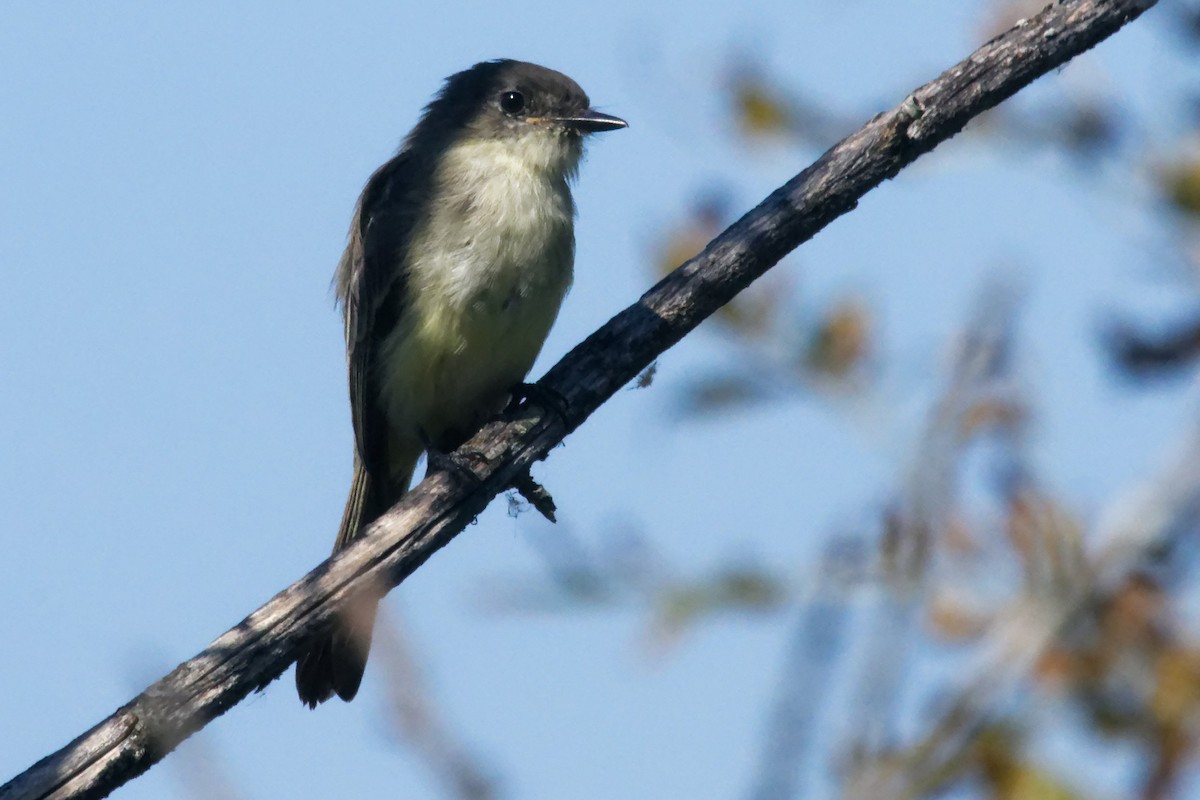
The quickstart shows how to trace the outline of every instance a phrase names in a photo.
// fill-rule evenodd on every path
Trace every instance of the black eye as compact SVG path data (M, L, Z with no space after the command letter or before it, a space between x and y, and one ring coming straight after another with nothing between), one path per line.
M525 97L520 91L507 91L500 96L500 106L503 111L510 114L515 114L524 110L525 106Z

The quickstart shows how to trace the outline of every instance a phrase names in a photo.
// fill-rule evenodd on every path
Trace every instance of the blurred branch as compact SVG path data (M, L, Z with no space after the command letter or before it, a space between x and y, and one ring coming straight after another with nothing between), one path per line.
M840 657L844 649L849 613L845 585L861 579L867 555L859 540L843 537L834 540L826 546L812 582L812 596L806 599L785 658L782 677L770 715L754 786L749 796L752 800L788 800L806 795L799 791L805 758L810 754L823 722L821 715L830 699Z
M403 630L394 616L381 614L377 621L374 639L378 658L388 678L386 682L390 703L389 719L398 736L418 754L441 784L447 797L459 800L492 800L500 794L496 782L449 730L433 701Z
M182 796L198 800L244 800L246 794L238 783L233 780L216 749L202 737L194 737L182 748L173 763L178 772Z
M1178 324L1171 329L1153 333L1138 329L1127 323L1116 324L1107 333L1107 347L1111 357L1120 368L1132 376L1143 378L1178 371L1190 365L1200 354L1200 319Z
M863 195L960 130L977 115L1106 38L1155 4L1155 0L1064 0L997 37L838 144L714 240L703 252L683 265L569 353L540 382L549 395L561 398L560 415L530 403L489 424L458 451L462 469L434 472L371 527L368 535L322 564L96 726L0 788L0 799L103 797L158 762L188 736L256 690L260 690L284 672L310 639L326 630L340 610L363 594L382 594L397 585L469 524L497 493L501 493L656 358L800 244L855 206Z
M919 628L937 543L955 513L960 466L965 447L978 428L981 409L998 405L998 392L1010 379L1012 341L1016 299L1011 290L990 283L981 294L975 316L968 324L955 353L948 382L935 402L903 490L885 517L881 559L882 584L866 622L868 630L856 700L849 713L854 739L848 748L855 761L881 751L892 732L912 650L920 639Z

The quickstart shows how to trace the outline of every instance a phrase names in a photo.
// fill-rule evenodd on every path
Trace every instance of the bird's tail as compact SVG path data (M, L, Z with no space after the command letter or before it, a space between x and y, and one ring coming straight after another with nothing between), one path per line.
M372 596L352 601L339 615L330 631L313 642L296 664L296 686L301 701L313 708L337 694L344 701L351 701L359 690L369 651L379 598ZM366 528L388 510L399 494L377 485L356 457L352 484L333 551L337 552L356 540ZM392 486L399 486L402 492L408 486L412 468Z

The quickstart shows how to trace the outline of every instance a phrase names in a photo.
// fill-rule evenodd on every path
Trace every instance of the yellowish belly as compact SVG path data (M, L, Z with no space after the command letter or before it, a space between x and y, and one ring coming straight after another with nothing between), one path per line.
M390 343L385 380L389 424L394 436L401 438L427 438L435 442L448 435L463 434L502 408L510 390L525 378L544 342L558 310L564 291L548 292L507 303L487 298L466 306L450 306L419 311L411 316L405 335L396 335Z

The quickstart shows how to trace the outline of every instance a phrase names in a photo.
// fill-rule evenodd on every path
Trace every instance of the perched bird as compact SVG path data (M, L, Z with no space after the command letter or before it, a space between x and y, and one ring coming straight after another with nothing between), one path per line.
M350 544L406 492L419 457L427 449L443 452L458 444L489 416L500 410L534 364L573 278L575 208L568 183L576 176L586 134L627 127L623 120L593 110L585 92L568 76L537 65L509 60L485 61L448 78L396 155L371 176L360 196L334 283L344 316L352 422L355 436L354 476L333 552ZM369 651L377 601L370 598L340 615L332 631L312 644L297 662L296 683L300 699L312 708L336 694L347 702L356 695Z

